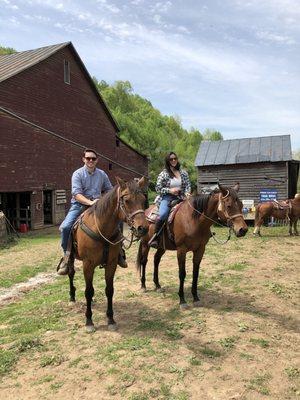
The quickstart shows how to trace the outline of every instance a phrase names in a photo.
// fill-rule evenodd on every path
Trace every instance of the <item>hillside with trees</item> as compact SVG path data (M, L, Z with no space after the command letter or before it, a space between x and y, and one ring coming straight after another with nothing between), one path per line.
M130 82L126 81L117 81L112 86L103 81L98 81L94 77L94 82L118 124L120 128L120 135L127 143L131 145L139 151L149 156L150 161L149 165L150 187L154 188L157 175L161 170L163 166L165 155L170 151L176 151L184 168L187 169L194 185L196 184L196 170L194 166L194 162L199 145L203 139L210 140L223 140L222 135L218 132L207 129L202 135L195 127L189 130L183 129L179 116L168 116L164 115L157 109L153 107L150 101L134 93Z

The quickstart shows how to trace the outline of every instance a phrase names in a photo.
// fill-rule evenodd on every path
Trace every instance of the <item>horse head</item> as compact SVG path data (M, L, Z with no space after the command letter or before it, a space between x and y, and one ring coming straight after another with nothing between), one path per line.
M127 182L119 177L116 177L117 182L118 186L118 206L119 218L128 224L134 235L139 238L147 234L148 230L148 224L145 218L145 196L142 190L147 184L147 180L145 177L132 181Z
M248 230L248 228L243 217L242 211L243 205L239 199L237 194L239 190L239 182L232 188L228 188L219 184L219 198L217 214L220 219L233 229L234 232L237 237L245 236Z

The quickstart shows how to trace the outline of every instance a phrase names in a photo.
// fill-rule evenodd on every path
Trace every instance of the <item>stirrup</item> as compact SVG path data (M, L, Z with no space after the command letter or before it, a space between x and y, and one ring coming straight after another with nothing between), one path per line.
M153 248L157 249L158 247L159 246L157 233L155 233L149 241L148 244L148 246Z

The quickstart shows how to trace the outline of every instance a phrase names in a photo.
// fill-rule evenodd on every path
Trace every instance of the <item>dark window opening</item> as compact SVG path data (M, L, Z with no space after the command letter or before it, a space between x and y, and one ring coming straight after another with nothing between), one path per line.
M113 167L111 162L110 164L109 162L109 170L112 170L112 166Z
M119 139L116 139L116 146L119 147L120 146L120 142Z
M49 190L45 190L44 192L43 190L43 204L44 222L46 224L51 224L53 223L52 208L53 196L53 192Z
M70 62L66 60L64 60L64 81L66 84L70 84Z

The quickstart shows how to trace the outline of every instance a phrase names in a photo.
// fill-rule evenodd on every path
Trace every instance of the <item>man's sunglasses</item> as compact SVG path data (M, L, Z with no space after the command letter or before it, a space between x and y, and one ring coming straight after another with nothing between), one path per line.
M97 157L86 157L84 158L88 161L93 161L97 160Z

